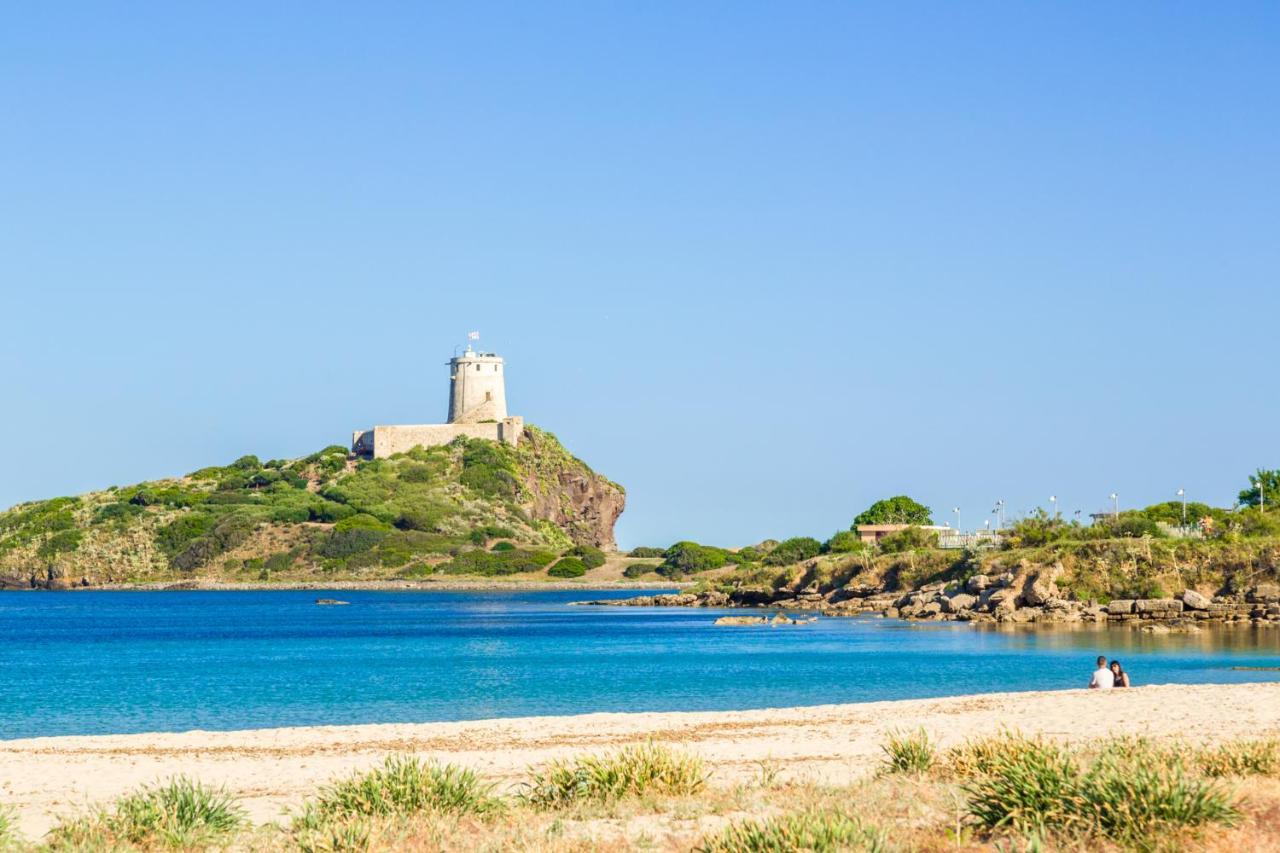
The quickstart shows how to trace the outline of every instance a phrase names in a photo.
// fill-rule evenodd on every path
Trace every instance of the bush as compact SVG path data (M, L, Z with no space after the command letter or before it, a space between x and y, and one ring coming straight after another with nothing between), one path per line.
M578 558L588 569L593 569L604 565L606 561L606 556L601 549L587 545L578 545L568 551L565 556Z
M458 479L462 484L486 496L512 499L518 494L519 488L513 465L508 456L506 448L495 443L478 439L467 441L462 457L463 471Z
M855 531L838 531L823 546L823 552L828 553L854 553L866 550L866 545Z
M37 554L41 559L48 560L55 558L58 554L73 552L79 548L83 534L78 530L63 530L53 534L41 544L37 550Z
M558 561L548 570L548 574L553 577L564 578L574 578L583 576L586 572L588 568L583 561L576 557L568 556L562 558Z
M349 506L326 499L309 505L310 520L325 523L337 522L355 515L357 510Z
M338 521L334 527L334 532L345 532L357 530L386 531L392 529L390 525L371 515L364 513L358 513Z
M496 552L503 552L516 550L516 547L511 541L501 540L492 545L491 551Z
M1017 831L1042 833L1048 829L1067 827L1079 819L1073 808L1079 785L1079 772L1069 755L1059 746L1038 742L1027 742L1019 748L993 752L987 773L964 789L969 798L968 812L979 824L990 829L1010 828Z
M1260 775L1267 776L1280 776L1280 741L1270 740L1251 740L1230 742L1202 752L1196 756L1197 765L1202 772L1211 777Z
M703 545L689 541L682 541L673 545L664 552L664 561L657 569L658 573L668 577L677 577L684 574L690 574L722 567L729 562L729 553L722 549Z
M489 552L481 550L465 551L456 555L451 561L442 565L439 570L452 574L470 574L484 576L500 576L538 571L551 565L556 559L556 555L550 552L516 549L511 551Z
M654 571L655 566L645 563L633 563L626 566L623 571L623 576L627 578L633 579L641 577Z
M935 762L935 749L927 733L921 729L913 733L890 732L888 743L882 745L882 750L885 754L883 761L884 772L916 774L927 772Z
M256 471L262 467L260 460L254 455L246 455L237 459L228 467L242 471L249 472Z
M666 549L646 546L640 546L632 549L627 555L634 558L649 558L664 557Z
M246 824L245 813L232 798L220 789L211 789L183 776L120 798L112 806L87 816L58 824L48 836L52 846L76 849L116 849L124 846L186 848L216 846Z
M408 483L423 483L430 482L434 477L432 469L428 465L416 463L401 466L399 470L399 477L401 481Z
M134 518L145 513L145 509L139 505L123 502L114 502L98 507L95 511L91 523L95 525L113 523L121 525Z
M821 543L810 537L793 537L780 543L764 557L764 564L775 566L788 565L810 559L818 555L821 550Z
M878 546L882 553L900 553L927 548L933 548L937 546L938 534L933 531L925 530L919 527L911 526L885 536L879 540Z
M359 816L382 816L411 815L426 812L454 814L486 814L502 806L474 771L453 765L421 760L414 756L393 755L386 758L381 766L364 773L358 773L325 787L316 798L305 804L303 814L294 820L294 828L313 829L327 820Z
M707 853L780 853L787 851L863 851L875 853L889 849L888 833L863 823L859 818L843 812L810 810L772 818L764 821L749 820L733 823L717 834L704 838L695 849Z
M859 525L889 524L932 525L930 508L919 503L908 496L900 495L878 501L854 518L853 525L855 529Z
M370 551L381 543L388 535L386 531L364 527L341 530L336 527L320 545L318 552L320 556L332 559L343 559Z
M207 534L212 528L214 521L212 516L201 513L188 513L179 516L156 531L155 539L156 545L162 552L171 557L183 550L194 540Z
M402 530L410 530L426 532L434 532L438 529L443 516L437 511L421 507L414 507L403 510L394 522L394 526Z
M630 796L653 795L684 796L696 793L704 787L707 778L700 758L659 745L649 744L624 748L619 752L597 756L583 756L569 762L556 761L533 773L522 794L523 798L533 805L544 808L559 807L582 801L606 803Z

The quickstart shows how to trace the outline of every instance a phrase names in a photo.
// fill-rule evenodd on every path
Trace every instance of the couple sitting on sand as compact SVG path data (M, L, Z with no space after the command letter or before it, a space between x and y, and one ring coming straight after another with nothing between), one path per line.
M1118 660L1111 660L1109 668L1106 657L1100 656L1096 660L1097 668L1093 674L1088 687L1092 689L1100 689L1107 690L1113 688L1130 687L1130 679Z

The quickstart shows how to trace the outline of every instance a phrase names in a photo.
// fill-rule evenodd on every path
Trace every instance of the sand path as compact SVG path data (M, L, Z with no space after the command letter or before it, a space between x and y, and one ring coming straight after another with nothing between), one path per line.
M255 821L272 821L330 778L377 762L389 752L415 752L467 765L509 786L517 784L529 765L586 751L607 749L651 739L682 745L704 756L718 781L728 782L756 775L761 761L775 762L783 776L841 783L868 773L877 763L885 734L892 729L923 727L945 746L1006 727L1071 740L1130 733L1188 736L1198 741L1280 734L1280 684L1157 686L1103 693L1082 690L1003 694L735 712L600 714L445 723L312 727L241 731L40 738L0 742L0 803L17 810L19 828L30 838L43 834L60 816L158 779L181 773L224 786L243 800Z

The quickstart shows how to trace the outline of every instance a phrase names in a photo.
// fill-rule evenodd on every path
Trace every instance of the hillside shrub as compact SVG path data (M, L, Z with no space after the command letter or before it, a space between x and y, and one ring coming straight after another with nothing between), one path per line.
M430 507L411 507L402 510L393 525L402 530L410 530L426 532L436 532L442 520L442 513Z
M463 469L459 479L462 484L484 495L503 498L514 498L518 492L518 485L513 464L505 447L489 441L474 439L466 441L462 457Z
M371 515L364 513L357 513L338 521L334 526L334 531L340 533L357 530L388 531L392 526Z
M99 506L95 511L91 521L93 525L111 524L119 526L125 524L130 520L144 513L145 509L139 505L118 501Z
M583 576L586 572L588 568L582 560L576 557L568 556L560 559L548 570L548 574L553 577L562 578L574 578Z
M64 530L53 534L41 544L37 550L38 557L45 560L50 560L60 554L73 552L77 550L81 544L82 534L80 530Z
M452 574L470 574L484 576L499 576L538 571L551 565L556 559L556 555L552 552L518 549L499 553L480 550L465 551L458 554L450 561L441 566L440 570Z
M626 566L623 571L623 576L630 579L639 578L654 571L655 566L645 563L633 563Z
M496 552L512 551L516 549L516 547L511 541L501 540L492 545L491 551Z
M357 513L355 509L345 504L337 503L327 499L323 499L309 505L310 521L329 523L336 522L353 516Z
M666 549L646 546L640 546L632 549L627 555L634 558L649 558L664 557Z
M837 531L823 546L823 552L836 554L845 553L855 553L864 551L868 548L855 531Z
M781 542L765 556L763 562L767 565L777 566L788 565L810 559L818 555L821 551L821 543L816 539L809 537L794 537Z
M668 577L674 577L706 571L722 567L729 562L729 553L723 549L703 545L690 541L681 541L673 545L664 552L664 561L657 569L658 573Z
M881 552L888 554L901 553L914 550L937 547L938 535L935 531L926 530L916 526L911 526L887 535L879 540L878 546Z
M606 555L601 549L588 545L578 545L568 551L566 556L578 558L588 569L593 569L604 565L606 561Z
M335 525L334 530L323 540L318 549L320 556L332 559L345 559L371 550L380 544L388 535L385 530L369 527L360 527L340 529Z
M201 513L188 513L179 516L172 521L156 530L155 539L157 547L168 556L174 556L194 540L205 535L212 529L214 521L212 516Z

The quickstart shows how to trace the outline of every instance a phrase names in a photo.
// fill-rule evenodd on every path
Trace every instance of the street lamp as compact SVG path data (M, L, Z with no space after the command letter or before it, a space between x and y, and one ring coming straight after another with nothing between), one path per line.
M1056 495L1050 495L1049 500L1053 509L1053 516L1056 520L1058 518L1058 514L1057 503L1058 499Z
M999 498L993 511L997 516L997 529L1003 529L1004 523L1004 511L1005 501Z
M1113 513L1115 518L1118 518L1119 513L1118 510L1118 495L1116 492L1112 492L1109 497L1113 502L1114 509Z
M961 533L960 518L960 507L954 507L953 512L956 518L956 527L957 533Z
M1185 528L1187 524L1186 513L1186 505L1185 488L1179 488L1176 494L1181 499L1182 507L1181 518L1182 516L1182 527Z

